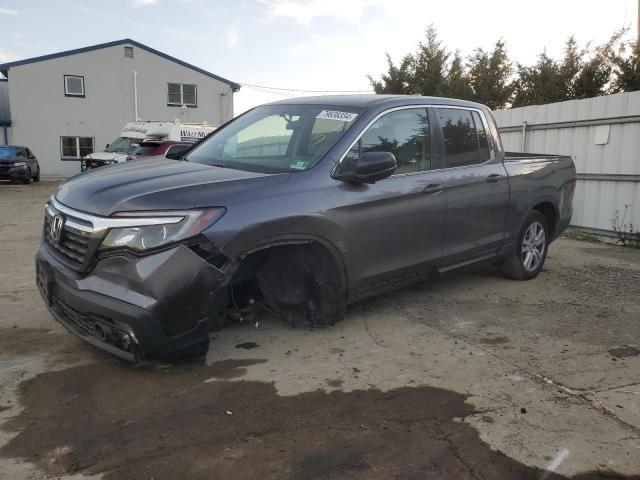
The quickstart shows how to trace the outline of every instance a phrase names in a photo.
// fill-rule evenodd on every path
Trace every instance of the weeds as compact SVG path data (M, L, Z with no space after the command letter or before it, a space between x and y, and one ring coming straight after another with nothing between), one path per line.
M618 243L625 247L636 248L640 249L640 231L634 230L634 226L632 222L627 223L626 220L627 213L631 205L626 205L621 219L618 209L615 213L615 215L612 220L612 226L614 231L618 237Z
M568 230L563 233L560 237L567 239L587 242L596 243L602 243L602 241L595 235L577 230Z

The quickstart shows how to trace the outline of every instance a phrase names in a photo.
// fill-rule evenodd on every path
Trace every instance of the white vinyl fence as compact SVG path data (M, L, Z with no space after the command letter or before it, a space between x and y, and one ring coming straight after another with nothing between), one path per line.
M575 199L572 226L585 232L614 237L612 222L616 215L628 226L633 225L634 230L640 230L640 92L630 92L593 98L503 110L494 112L506 151L572 155L577 168L578 181Z

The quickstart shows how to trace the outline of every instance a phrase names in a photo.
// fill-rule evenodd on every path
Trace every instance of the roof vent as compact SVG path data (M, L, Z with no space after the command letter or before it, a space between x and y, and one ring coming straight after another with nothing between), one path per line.
M129 46L125 46L124 49L124 54L125 58L132 58L134 57L133 52L133 47Z

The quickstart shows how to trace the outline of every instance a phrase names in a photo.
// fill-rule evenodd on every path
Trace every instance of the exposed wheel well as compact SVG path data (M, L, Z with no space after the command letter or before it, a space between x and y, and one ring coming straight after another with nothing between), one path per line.
M540 212L546 217L549 230L549 236L551 240L555 237L555 233L557 220L557 215L556 210L553 204L549 202L541 202L533 207L533 210L536 210Z
M260 301L287 319L290 324L332 324L341 319L346 301L346 280L339 261L327 247L318 241L301 241L268 246L252 252L240 259L237 267L228 282L231 298L235 307L237 303Z

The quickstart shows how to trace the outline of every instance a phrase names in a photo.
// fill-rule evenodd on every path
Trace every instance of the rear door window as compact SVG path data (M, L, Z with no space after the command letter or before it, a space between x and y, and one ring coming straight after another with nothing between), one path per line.
M447 167L457 167L484 163L491 158L487 133L480 116L477 112L465 109L443 108L437 109L444 139L446 163Z
M367 130L356 145L350 150L345 158L348 162L357 160L362 153L371 152L391 152L396 156L397 166L394 174L412 173L431 169L430 134L430 128L426 109L418 108L400 110L383 115Z

